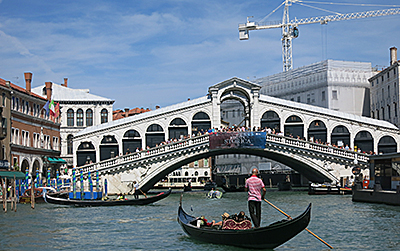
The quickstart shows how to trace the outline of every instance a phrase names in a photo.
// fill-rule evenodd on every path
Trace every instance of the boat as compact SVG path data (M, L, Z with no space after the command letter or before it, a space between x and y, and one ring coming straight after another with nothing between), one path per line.
M158 201L167 197L171 194L171 188L166 192L162 192L154 196L143 198L136 199L116 200L84 200L64 198L60 198L54 197L48 194L49 193L44 193L44 198L46 202L51 204L66 205L78 207L85 207L108 206L112 206L135 205L145 205L153 203Z
M212 189L212 190L207 193L207 198L214 199L214 198L219 199L222 197L223 193L221 191Z
M340 194L340 186L331 184L329 183L317 184L319 183L310 183L309 185L308 194L311 195L317 195L336 194Z
M217 244L228 245L246 248L271 249L278 247L295 236L307 227L310 221L311 215L311 202L303 213L297 217L292 219L279 221L264 227L256 228L251 228L246 230L220 229L211 226L203 226L197 227L197 218L186 213L182 207L182 195L178 211L178 221L184 231L189 236L199 241Z
M206 191L210 191L210 190L218 188L217 187L217 185L214 181L208 180L204 186L204 190Z
M49 193L52 194L53 197L62 197L67 194L67 191L63 190L58 192L52 187L35 187L34 190L34 199L35 203L44 203L43 191L45 190ZM28 188L20 197L19 202L25 204L31 203L31 188Z

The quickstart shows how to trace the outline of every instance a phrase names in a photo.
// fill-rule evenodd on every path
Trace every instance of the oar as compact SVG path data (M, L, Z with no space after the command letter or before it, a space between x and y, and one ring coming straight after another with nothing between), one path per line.
M139 187L139 191L147 198L147 196Z
M333 249L333 247L319 237L311 231L309 229L305 228L306 232L307 231L315 237L326 245L331 249ZM274 205L270 202L268 200L264 199L265 203L266 202L273 207L286 216L290 219L292 219L292 217Z

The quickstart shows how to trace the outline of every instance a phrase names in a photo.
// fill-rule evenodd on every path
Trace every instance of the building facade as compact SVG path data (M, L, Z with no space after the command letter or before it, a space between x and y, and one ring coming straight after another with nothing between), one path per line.
M64 77L64 83L62 84L51 83L52 94L51 99L60 104L60 131L61 139L60 143L61 147L61 158L67 161L68 168L73 168L73 147L72 149L74 135L83 129L93 126L98 125L112 121L113 109L113 104L115 101L110 99L91 94L88 89L73 89L68 87L68 79ZM32 89L33 92L42 97L46 96L46 84Z
M45 110L44 107L51 96L51 89L49 89L45 98L31 92L32 73L26 72L25 75L26 88L25 89L10 82L0 79L2 98L3 111L6 119L10 118L9 123L6 123L8 134L8 139L4 141L3 149L3 158L9 160L11 165L11 169L23 171L28 170L31 177L35 177L37 172L42 178L47 171L47 168L52 168L54 163L49 158L54 158L58 160L60 153L60 128L59 119L48 115Z
M376 119L388 121L400 128L399 111L399 101L400 97L399 90L400 77L399 72L400 68L399 66L399 62L397 59L397 48L393 47L390 50L390 66L384 69L380 72L369 79L371 92L371 117Z
M369 84L368 79L372 77L377 71L371 67L371 63L330 60L326 60L321 62L258 79L254 82L262 86L261 93L267 95L297 102L304 103L338 111L354 114L360 116L370 117L370 103Z

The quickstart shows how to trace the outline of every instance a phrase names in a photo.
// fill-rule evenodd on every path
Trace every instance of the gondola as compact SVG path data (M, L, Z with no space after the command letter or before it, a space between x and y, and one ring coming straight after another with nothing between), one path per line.
M162 192L157 195L150 197L137 199L119 200L85 200L71 199L59 198L53 197L46 193L44 193L44 198L46 202L51 204L66 205L78 207L88 207L107 206L111 206L134 205L145 205L156 202L167 197L171 194L171 188L166 192Z
M311 215L311 202L303 213L297 217L292 219L276 222L264 227L247 229L248 230L234 230L218 229L206 226L198 227L193 223L196 222L197 218L187 214L182 207L182 202L180 202L178 213L178 222L186 233L187 234L194 239L205 242L217 244L229 245L246 248L271 249L275 248L286 242L295 236L307 227L309 223Z

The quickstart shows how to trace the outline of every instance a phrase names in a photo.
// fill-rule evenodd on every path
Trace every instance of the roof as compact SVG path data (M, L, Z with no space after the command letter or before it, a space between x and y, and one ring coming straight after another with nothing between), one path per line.
M45 101L47 99L42 96L39 95L32 90L30 93L24 88L14 84L10 81L10 86L12 90L20 92L25 94L31 96L38 98ZM9 88L6 83L7 81L3 79L0 78L0 85L6 88Z
M152 111L148 108L144 109L145 108L134 108L125 112L125 111L120 109L113 111L113 120L116 120L135 115L150 111Z
M106 98L92 94L89 93L89 89L74 89L61 85L54 83L52 85L52 99L59 102L62 101L101 101L114 102L114 100ZM43 88L45 88L45 84L31 89L33 90L31 91L45 98L47 94L43 95Z
M10 171L4 170L0 170L0 177L6 178L10 178L14 179L14 177L17 179L25 179L25 174L21 172L17 171Z

